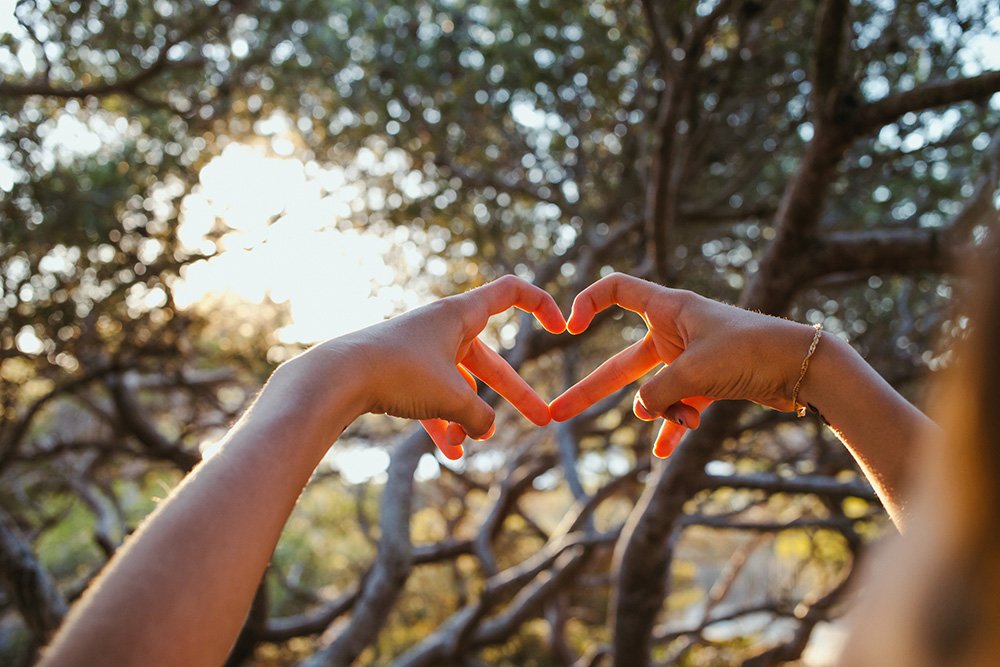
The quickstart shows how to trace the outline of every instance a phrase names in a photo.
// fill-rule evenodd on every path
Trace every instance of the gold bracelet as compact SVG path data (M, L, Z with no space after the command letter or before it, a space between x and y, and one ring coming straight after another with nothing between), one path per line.
M809 348L802 362L798 379L792 391L792 399L793 409L798 417L804 417L807 412L807 407L799 404L797 400L800 389L810 363L810 361L816 350L822 334L822 324L818 323L814 325L815 333Z

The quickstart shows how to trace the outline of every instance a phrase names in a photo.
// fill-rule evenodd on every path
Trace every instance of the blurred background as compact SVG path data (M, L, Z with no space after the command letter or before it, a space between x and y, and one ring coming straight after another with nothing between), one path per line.
M577 291L614 269L809 323L848 340L891 382L917 403L968 324L952 295L962 288L952 269L996 234L1000 145L1000 8L986 0L698 0L498 1L190 0L19 0L0 8L0 663L25 666L127 535L220 438L274 368L306 346L512 272L552 292L566 312ZM367 415L349 429L321 465L289 522L233 654L231 665L828 665L844 635L840 618L854 600L853 576L872 543L894 529L848 454L821 423L742 404L718 404L667 461L651 459L652 428L631 416L632 386L565 424L536 429L499 401L497 435L454 463L444 461L415 424ZM645 331L637 316L612 311L581 337L549 336L517 313L495 318L485 337L549 400Z

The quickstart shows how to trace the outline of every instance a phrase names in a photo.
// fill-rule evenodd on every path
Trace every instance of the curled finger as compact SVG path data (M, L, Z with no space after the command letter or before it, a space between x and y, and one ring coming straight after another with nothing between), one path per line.
M447 430L449 425L446 420L433 418L420 420L421 425L444 456L446 458L450 460L459 460L463 455L464 451L461 442L454 444L450 443L447 434Z

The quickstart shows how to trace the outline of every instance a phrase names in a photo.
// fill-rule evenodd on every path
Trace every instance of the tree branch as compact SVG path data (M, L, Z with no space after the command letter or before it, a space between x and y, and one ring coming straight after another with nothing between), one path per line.
M695 89L701 83L695 73L708 36L718 23L731 9L733 0L721 0L709 14L695 24L685 40L684 57L679 70L661 96L653 132L659 143L656 151L653 155L645 198L644 221L647 246L647 259L657 280L667 282L672 279L667 250L677 222L680 198L677 194L687 167L688 152L676 150L678 142L678 124L682 119L683 113L696 99Z
M499 486L490 490L490 498L493 502L490 510L473 541L473 549L487 575L495 575L498 569L491 545L503 522L514 506L518 497L528 489L536 478L548 470L555 464L552 455L544 455L532 459L522 464L516 458Z
M454 558L460 555L473 553L473 541L468 539L459 539L449 538L436 543L414 546L412 559L413 565L426 564Z
M941 229L877 229L869 231L833 233L814 243L814 249L796 260L788 274L801 283L807 283L831 274L854 274L867 275L887 273L909 273L923 271L946 272L951 264L952 256L945 244Z
M508 637L522 624L540 611L543 603L566 584L579 570L590 550L581 545L576 545L565 552L555 562L552 570L522 590L503 613L483 624L471 639L470 646L482 646L499 643ZM614 538L606 539L607 543L611 543Z
M833 589L811 604L804 604L795 609L794 616L801 622L789 640L745 661L742 667L769 667L773 665L782 665L799 659L808 642L813 630L818 623L824 619L829 611L842 597L856 578L860 569L855 566L850 569L847 574Z
M820 518L802 518L784 522L742 522L727 515L707 515L697 514L683 516L679 523L682 527L701 526L722 529L740 530L754 532L780 532L788 530L805 529L828 529L840 532L852 531L855 520L863 520L868 517L863 517L854 520L840 517Z
M25 622L36 643L41 644L57 629L67 611L67 604L51 575L38 560L27 541L22 537L13 521L4 511L0 509L0 578Z
M356 602L360 594L360 585L352 590L311 610L295 616L270 618L258 638L262 641L273 642L283 642L293 638L298 637L320 634L335 620L350 610Z
M315 653L303 664L308 667L351 664L376 637L384 624L411 571L413 555L410 538L410 522L413 476L420 457L431 449L431 441L419 427L415 427L396 445L391 458L380 507L380 539L375 561L363 585L349 624L332 642Z
M136 396L137 389L134 385L135 378L129 372L112 378L107 383L110 392L122 425L128 432L135 436L150 453L160 458L174 462L183 472L188 472L201 461L201 455L185 449L178 443L174 443L167 439L147 417L143 408Z
M794 615L794 611L790 609L783 609L779 601L769 601L733 609L720 615L702 619L697 626L671 630L667 629L657 630L654 636L654 643L659 645L666 644L686 635L701 635L706 628L715 624L728 622L746 616L763 613L769 613L775 616L789 617Z
M774 474L761 473L755 474L726 476L722 475L706 475L702 486L707 489L729 488L761 490L769 493L812 494L835 498L855 497L876 502L877 498L869 485L859 480L844 483L831 477L817 476L799 476L791 478L784 478Z
M688 433L681 445L668 460L658 466L627 521L615 553L615 596L610 609L613 638L613 664L617 667L643 667L649 664L652 630L667 589L671 548L669 537L681 519L685 502L699 490L705 465L711 459L718 444L730 430L746 406L737 402L719 402L705 411L700 429Z
M669 61L669 51L666 45L666 40L658 20L655 3L651 0L641 0L642 9L651 35L651 43L652 51L656 58L659 62L661 70L669 73L670 69L666 66Z
M515 631L526 619L539 610L543 602L561 587L566 578L573 573L593 547L613 542L617 535L615 531L611 533L589 535L576 533L565 536L547 545L534 556L488 579L484 590L478 599L456 612L432 634L425 638L393 664L397 667L427 667L440 664L449 657L455 657L465 646L481 646L502 641ZM502 614L479 627L479 623L494 606L516 591L521 591ZM545 573L550 567L554 571ZM537 578L533 584L525 586Z
M993 202L1000 180L1000 125L992 135L990 145L985 152L973 193L966 201L947 226L948 246L957 247L966 243L969 235L978 224L991 221L995 223L999 214Z
M817 13L817 20L815 33L816 47L813 52L811 67L812 71L813 91L810 99L815 119L820 122L830 117L835 105L835 99L838 94L838 81L840 76L845 27L849 2L845 0L824 0Z
M121 369L115 364L108 364L99 366L76 377L61 383L29 405L26 409L10 427L4 426L0 434L5 437L0 438L0 469L4 466L8 460L17 456L17 449L30 428L33 420L48 403L62 395L69 393L88 383L106 376Z
M149 65L128 78L76 88L62 88L52 85L49 81L22 83L0 83L0 96L24 97L37 95L62 99L81 99L93 96L98 97L116 94L124 94L135 95L142 85L168 69L175 69L202 65L204 61L201 57L191 60L171 62L168 56L169 52L173 47L190 39L198 32L208 33L213 26L212 19L226 18L228 12L238 9L244 4L246 0L235 0L229 3L218 2L208 7L208 15L193 21L187 29L175 35L159 48L156 59Z
M606 533L580 532L600 503L615 493L623 483L634 480L641 467L637 465L632 471L607 483L584 501L578 501L567 512L547 544L533 556L520 563L489 578L479 599L457 611L433 633L408 652L396 663L396 667L419 667L437 664L446 657L455 655L483 617L500 601L523 587L554 562L566 550L575 547L610 543L620 531ZM512 632L517 626L509 626Z
M862 106L854 115L853 130L856 135L872 132L889 123L893 122L908 112L915 112L965 101L985 99L1000 90L1000 69L971 77L952 80L929 82L910 90L894 94Z

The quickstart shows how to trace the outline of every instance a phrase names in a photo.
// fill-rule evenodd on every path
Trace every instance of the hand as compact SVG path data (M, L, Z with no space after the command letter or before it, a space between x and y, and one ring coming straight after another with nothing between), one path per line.
M139 529L86 594L43 659L44 665L147 665L151 654L162 665L222 664L236 639L268 562L295 502L331 443L355 417L369 410L420 419L444 418L458 423L443 430L484 435L494 422L493 410L477 396L462 367L482 378L533 421L542 425L550 420L547 406L501 357L476 339L491 316L514 306L532 312L550 332L561 333L566 323L549 294L519 279L507 277L460 296L448 298L380 324L318 345L277 368L251 408L225 437L218 454L201 463ZM449 439L437 442L450 457L461 455L461 447ZM156 615L135 611L152 609L167 599L173 613Z
M639 389L632 407L637 417L649 421L662 416L668 420L661 429L654 446L654 454L661 457L669 455L686 428L698 428L701 412L714 399L746 399L781 410L792 410L791 393L814 330L808 326L722 304L690 292L666 288L623 274L613 274L598 281L576 296L568 323L569 333L578 334L585 331L597 313L615 304L641 315L648 329L643 339L620 352L553 401L549 408L553 419L561 422L578 414L603 397L636 380L660 364L667 364Z
M356 367L361 377L361 412L383 413L419 420L444 455L453 460L462 457L462 442L467 434L482 439L493 434L494 410L476 394L476 376L491 387L533 423L542 427L550 421L548 406L503 358L477 338L491 317L513 307L532 313L545 329L554 334L565 332L566 323L557 305L549 294L525 281L509 275L464 294L448 297L389 320L323 344L308 353L317 357L325 351L360 362Z

